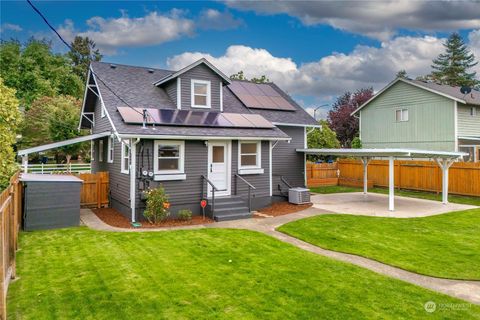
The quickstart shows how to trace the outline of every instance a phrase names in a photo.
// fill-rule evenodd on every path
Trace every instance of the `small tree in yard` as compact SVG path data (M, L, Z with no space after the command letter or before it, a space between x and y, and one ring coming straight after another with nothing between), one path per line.
M327 117L329 126L335 133L342 147L351 147L352 140L358 135L359 129L359 119L350 114L354 111L361 105L370 99L373 95L373 88L366 88L355 91L355 93L347 92L337 98L333 105L333 108L329 112Z
M157 188L146 191L146 208L143 214L146 219L152 224L155 224L167 218L170 214L169 209L171 204L168 202L168 198L162 185Z
M340 147L340 144L337 138L335 133L330 129L326 120L320 120L319 123L322 127L321 129L314 129L308 136L307 140L308 148L326 148L331 149ZM312 155L307 155L307 159L314 162L320 159L324 159L324 156Z
M16 134L17 128L20 124L22 119L19 109L19 102L15 95L16 94L15 90L5 86L1 77L0 78L0 191L4 189L8 185L10 177L16 171L15 156L12 146L16 141Z

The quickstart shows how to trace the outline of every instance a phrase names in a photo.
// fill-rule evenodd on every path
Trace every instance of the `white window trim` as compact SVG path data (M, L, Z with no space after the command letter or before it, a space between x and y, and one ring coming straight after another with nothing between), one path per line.
M125 174L129 174L130 160L130 149L128 143L129 145L129 140L127 140L121 142L121 173ZM128 163L127 169L123 169L125 168L125 159L127 159ZM128 157L125 157L125 148L127 148L128 152Z
M405 108L398 108L396 109L395 110L395 122L408 122L409 120L409 109ZM397 116L396 116L398 111L400 111L401 119L399 120L397 120ZM405 111L407 115L406 120L404 118L404 113Z
M171 178L177 180L174 175L184 174L185 150L185 145L184 141L164 140L155 140L154 145L154 175L172 175ZM159 170L158 165L158 145L168 145L175 146L179 145L179 150L180 154L178 159L179 161L179 170ZM158 180L160 177L155 176ZM180 177L181 178L184 176Z
M210 81L202 80L191 79L191 107L193 108L197 108L210 109L211 107L211 83ZM206 102L207 104L206 106L202 105L195 105L194 99L195 95L194 90L194 86L196 83L201 84L206 84L207 86Z
M99 154L98 156L99 162L103 162L104 148L104 144L103 139L101 140L99 140Z
M264 170L261 166L262 162L261 157L261 141L239 141L238 144L238 170L239 174L245 175L248 174L263 174ZM256 165L242 166L241 163L241 155L242 157L241 149L241 145L245 143L256 143L257 145L257 149L256 158L257 162ZM250 154L248 155L252 155L254 154Z
M107 162L109 163L113 163L114 161L114 136L109 136L108 139L108 143L107 158Z
M91 162L93 162L95 158L95 142L93 139L91 142Z

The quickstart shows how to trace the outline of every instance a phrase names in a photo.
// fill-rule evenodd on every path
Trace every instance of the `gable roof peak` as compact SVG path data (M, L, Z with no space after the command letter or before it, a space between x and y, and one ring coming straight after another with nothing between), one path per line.
M158 86L159 86L165 83L178 77L188 71L196 67L201 64L203 64L210 68L215 73L222 78L223 82L227 84L230 84L231 82L230 78L227 76L211 63L205 58L203 56L202 58L187 66L171 74L164 77L153 83L153 85Z

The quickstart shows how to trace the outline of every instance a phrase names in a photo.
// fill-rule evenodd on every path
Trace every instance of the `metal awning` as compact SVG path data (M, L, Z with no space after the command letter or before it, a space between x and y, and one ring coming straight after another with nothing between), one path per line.
M307 154L340 156L361 157L388 157L392 156L398 158L430 158L455 159L460 158L468 154L461 152L434 151L430 150L408 149L392 149L386 148L384 149L296 149L297 152L302 152Z
M367 180L368 174L367 169L368 165L372 158L388 157L389 161L389 210L394 212L394 158L419 158L434 159L442 171L442 203L448 204L448 178L450 166L457 160L468 154L463 152L454 152L412 149L331 149L296 149L297 152L308 154L317 155L346 156L360 158L363 164L363 184L364 194L367 194Z
M17 151L19 156L24 156L32 153L44 151L56 148L87 141L93 140L111 135L110 130L105 132L88 135L66 140L39 146L21 150Z

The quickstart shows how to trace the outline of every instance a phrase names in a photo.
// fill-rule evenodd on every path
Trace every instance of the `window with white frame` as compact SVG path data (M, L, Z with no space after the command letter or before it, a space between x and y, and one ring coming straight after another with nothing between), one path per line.
M121 173L129 174L130 160L130 155L129 140L127 140L121 142Z
M103 140L99 140L99 152L98 156L99 162L103 162L104 146Z
M396 111L395 109L395 114L396 122L405 122L409 120L409 116L408 109L397 109Z
M211 108L211 86L210 81L191 79L191 108Z
M258 174L259 173L263 173L263 169L261 167L261 141L239 141L239 173L242 174L254 173Z
M114 137L112 136L110 136L108 140L108 149L107 160L109 163L113 163L114 157Z
M154 144L154 174L184 174L184 141L156 140Z
M470 110L470 116L476 116L477 114L477 108L475 107L471 107Z

